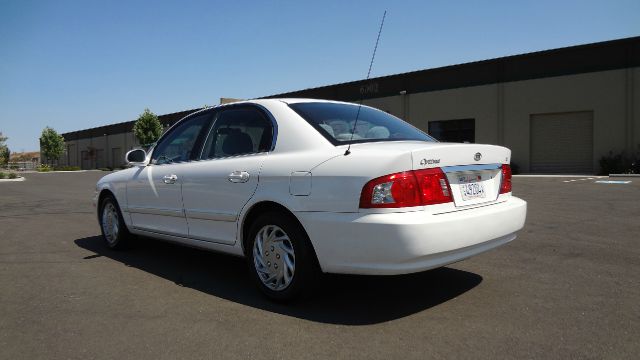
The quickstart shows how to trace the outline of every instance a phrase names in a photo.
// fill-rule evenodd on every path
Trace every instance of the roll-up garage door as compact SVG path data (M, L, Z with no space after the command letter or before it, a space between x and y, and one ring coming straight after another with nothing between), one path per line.
M593 111L531 115L530 121L531 151L531 173L559 174L593 174Z
M66 165L73 166L78 166L77 152L76 145L72 144L68 146L68 164Z

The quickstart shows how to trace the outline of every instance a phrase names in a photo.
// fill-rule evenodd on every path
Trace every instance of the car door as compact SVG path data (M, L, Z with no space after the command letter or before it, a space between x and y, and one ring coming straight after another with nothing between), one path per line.
M254 193L258 185L260 170L265 158L274 146L275 122L266 110L248 105L225 107L216 113L213 125L205 140L200 160L192 164L183 176L183 202L189 229L189 236L196 239L226 244L234 244L236 240L237 220L241 210Z
M206 134L210 125L211 111L197 114L182 121L161 138L157 145L153 150L149 165L140 168L127 185L127 202L133 228L156 233L180 236L188 236L188 228L186 219L184 215L182 199L182 174L199 155L203 138Z

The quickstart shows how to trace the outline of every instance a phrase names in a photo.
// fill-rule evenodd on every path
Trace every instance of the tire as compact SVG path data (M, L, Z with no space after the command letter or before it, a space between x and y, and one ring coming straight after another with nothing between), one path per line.
M104 198L100 204L99 221L103 239L107 247L114 250L120 250L126 248L129 244L130 238L131 236L126 226L116 200L110 194Z
M316 256L306 233L299 223L289 215L277 212L270 212L261 215L251 224L245 241L248 267L252 277L261 291L269 298L276 301L286 302L309 292L317 281L320 272Z

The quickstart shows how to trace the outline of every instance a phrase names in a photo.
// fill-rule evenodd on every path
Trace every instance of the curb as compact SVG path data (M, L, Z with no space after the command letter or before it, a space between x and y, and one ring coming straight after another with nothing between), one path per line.
M640 174L609 174L609 177L640 177Z
M93 170L81 170L61 171L45 171L41 172L37 171L26 171L22 173L36 174L40 174L59 173L73 173L90 172L94 172L98 171L103 172L109 172L95 169L96 170L92 169Z
M11 179L0 179L0 182L16 182L25 181L25 178L23 177L17 177L19 178Z

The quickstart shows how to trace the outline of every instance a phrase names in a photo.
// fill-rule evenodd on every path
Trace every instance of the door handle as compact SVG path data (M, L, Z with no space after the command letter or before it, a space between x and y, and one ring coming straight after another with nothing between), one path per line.
M228 180L233 183L244 183L248 181L249 181L250 175L248 172L244 171L235 171L228 175Z
M177 175L173 174L171 175L167 175L163 177L163 182L166 184L174 184L177 180L178 179Z

